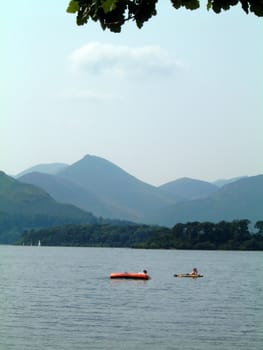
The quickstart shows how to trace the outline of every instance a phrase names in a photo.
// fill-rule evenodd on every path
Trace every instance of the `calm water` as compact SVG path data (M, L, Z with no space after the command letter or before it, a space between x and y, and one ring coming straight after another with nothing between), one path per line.
M262 350L263 338L263 252L171 251L140 250L101 248L64 248L0 246L0 350L77 350L81 349L144 350L152 349L164 350L173 349L184 350L234 350ZM111 281L108 277L111 271L141 270L146 268L152 277L150 281ZM174 278L172 274L190 271L195 265L206 276L195 280Z

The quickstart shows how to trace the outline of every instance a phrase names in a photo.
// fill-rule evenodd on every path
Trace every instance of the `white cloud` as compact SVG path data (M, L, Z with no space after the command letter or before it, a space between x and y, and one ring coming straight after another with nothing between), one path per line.
M104 44L97 42L93 42L81 47L73 52L70 57L73 67L78 70L85 71L94 75L113 75L119 77L127 77L146 75L152 77L156 75L169 75L182 65L169 55L169 53L157 46L132 47L124 46L116 46L109 44Z

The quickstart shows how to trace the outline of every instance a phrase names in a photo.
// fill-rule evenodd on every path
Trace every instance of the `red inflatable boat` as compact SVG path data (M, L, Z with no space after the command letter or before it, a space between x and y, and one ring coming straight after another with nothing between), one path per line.
M115 273L111 273L110 276L111 279L135 279L146 280L150 279L150 277L147 273L141 272L138 273L134 272L113 272Z

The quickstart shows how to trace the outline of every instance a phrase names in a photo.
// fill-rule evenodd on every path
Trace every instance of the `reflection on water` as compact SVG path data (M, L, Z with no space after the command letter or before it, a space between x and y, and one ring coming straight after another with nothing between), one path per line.
M16 247L0 246L0 350L66 350L85 349L166 350L170 349L205 350L260 350L263 343L263 252L166 251L100 248L59 248L37 247ZM146 268L151 276L149 281L109 279L109 274L113 271L140 271ZM190 271L195 265L205 277L200 279L174 278L175 273Z

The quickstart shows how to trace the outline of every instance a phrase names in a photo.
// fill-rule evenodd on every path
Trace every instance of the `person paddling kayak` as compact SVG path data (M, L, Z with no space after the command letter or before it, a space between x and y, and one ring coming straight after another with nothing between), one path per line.
M178 274L174 274L174 277L187 277L192 278L203 277L203 275L198 272L197 268L193 268L191 272L192 273L184 273Z
M194 275L194 276L198 275L198 271L197 268L193 268L190 274L190 275Z

